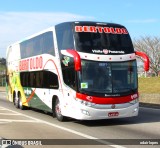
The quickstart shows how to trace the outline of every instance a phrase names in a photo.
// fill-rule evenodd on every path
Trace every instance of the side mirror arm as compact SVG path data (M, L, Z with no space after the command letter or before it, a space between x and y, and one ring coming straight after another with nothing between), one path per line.
M140 57L142 57L142 58L144 62L144 70L147 71L149 70L149 65L150 63L148 55L146 53L138 51L135 51L135 54Z

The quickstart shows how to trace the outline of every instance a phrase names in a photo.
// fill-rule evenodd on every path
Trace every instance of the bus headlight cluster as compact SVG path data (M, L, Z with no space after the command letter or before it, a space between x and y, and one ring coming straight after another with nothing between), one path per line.
M90 116L89 112L87 111L82 109L82 111L81 109L82 113L88 116Z
M138 101L138 99L135 99L129 102L131 104L136 104Z
M90 107L91 107L95 105L95 103L90 102L82 100L76 98L77 101L83 105Z

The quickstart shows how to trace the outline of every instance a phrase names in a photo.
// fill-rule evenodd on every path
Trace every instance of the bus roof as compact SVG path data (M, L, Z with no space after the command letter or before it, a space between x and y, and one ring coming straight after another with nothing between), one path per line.
M60 23L54 26L56 26L64 24L81 24L94 25L103 25L116 26L121 26L122 28L123 25L115 23L103 22L87 21L73 21L69 22L66 22Z

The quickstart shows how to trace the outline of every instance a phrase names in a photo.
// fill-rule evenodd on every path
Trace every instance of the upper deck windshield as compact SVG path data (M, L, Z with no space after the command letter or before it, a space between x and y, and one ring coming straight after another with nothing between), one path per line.
M79 23L81 24L77 24L74 26L75 34L74 33L75 40L76 50L82 52L90 53L95 54L110 54L114 55L119 54L126 54L133 53L134 51L132 43L129 35L128 32L124 26L113 24L106 24L101 25L96 23L91 23L87 24Z
M137 72L136 61L120 62L113 63L105 62L97 62L85 60L82 60L82 70L79 75L79 79L80 85L79 87L81 92L86 93L92 95L99 95L101 94L107 96L107 93L110 97L110 95L114 95L128 93L132 93L136 91L137 91Z

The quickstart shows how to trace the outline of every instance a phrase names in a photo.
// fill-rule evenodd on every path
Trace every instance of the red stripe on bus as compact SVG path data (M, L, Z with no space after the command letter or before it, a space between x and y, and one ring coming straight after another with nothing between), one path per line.
M84 94L78 93L76 93L76 98L86 101L98 104L117 104L126 103L132 101L133 101L133 100L138 98L138 93L132 94L133 95L123 96L116 97L118 96L112 97L101 97L89 96ZM136 94L137 97L131 97Z
M26 99L26 102L21 103L23 104L28 103L33 97L35 93L36 89L36 87L32 92L30 96Z

